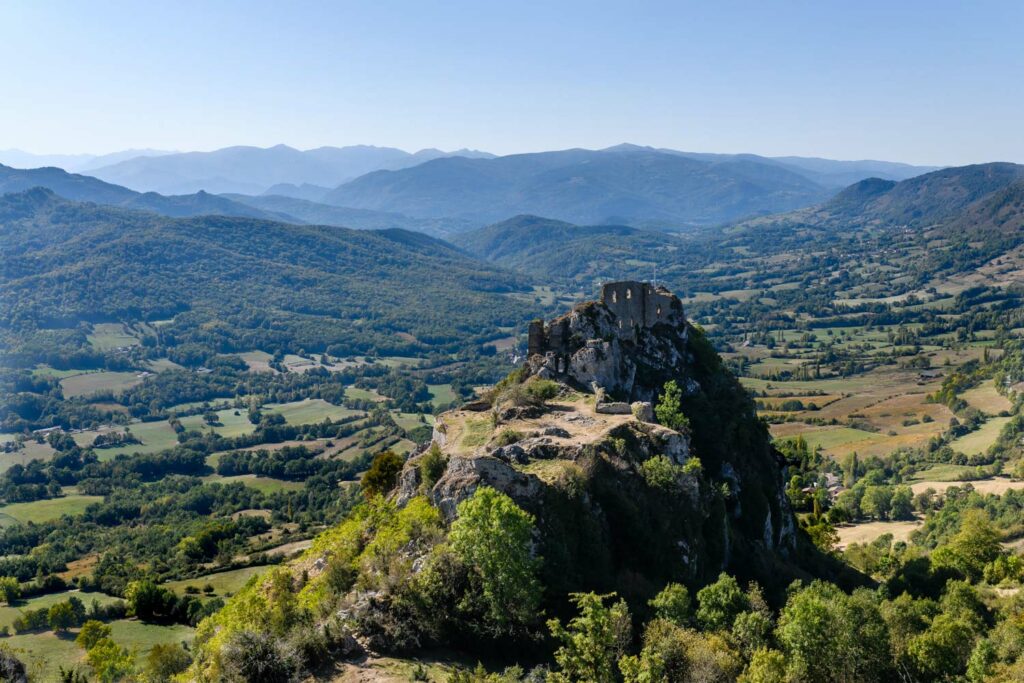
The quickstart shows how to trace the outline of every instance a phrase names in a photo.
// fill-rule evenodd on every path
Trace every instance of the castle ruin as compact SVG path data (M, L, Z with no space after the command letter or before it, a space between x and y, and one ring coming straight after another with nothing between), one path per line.
M615 320L615 334L621 340L635 343L641 330L650 329L660 323L676 324L684 320L681 301L666 288L636 281L609 282L602 286L600 303L610 311ZM564 316L553 321L547 326L540 320L531 322L528 329L528 356L553 354L557 364L561 365L560 359L569 353L569 319Z

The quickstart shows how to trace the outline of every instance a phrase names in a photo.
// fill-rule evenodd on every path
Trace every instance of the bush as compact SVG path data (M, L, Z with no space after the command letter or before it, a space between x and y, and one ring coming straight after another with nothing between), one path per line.
M297 675L298 663L293 653L289 652L279 640L267 633L247 631L236 632L226 644L222 652L221 659L227 679L245 682L256 681L263 683L289 683Z
M424 488L429 491L433 487L443 474L447 465L447 460L436 443L432 443L430 447L420 460L419 465L420 478Z
M665 490L669 490L675 487L682 468L674 464L667 456L657 455L641 463L639 470L649 487Z
M655 409L655 414L660 424L677 431L689 432L689 419L683 414L681 406L682 390L673 379L664 385L664 392L659 398L658 404Z
M508 428L502 430L496 438L495 441L496 446L499 447L510 445L522 440L523 438L523 434L515 430Z
M152 647L146 658L146 670L149 676L148 680L158 683L165 683L171 681L173 676L186 670L191 663L191 656L180 644L174 643L167 644L157 644Z

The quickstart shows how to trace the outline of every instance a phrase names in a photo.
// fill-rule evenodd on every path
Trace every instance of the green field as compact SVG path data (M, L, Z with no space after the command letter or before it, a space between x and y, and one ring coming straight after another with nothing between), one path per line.
M207 424L202 415L193 415L180 418L180 422L187 430L204 431L212 431L223 437L230 438L250 434L255 431L256 425L252 424L248 418L247 410L230 408L215 411L220 424L213 426Z
M973 466L948 464L936 464L929 468L916 473L910 480L914 482L923 481L951 482L968 481L974 479L977 468Z
M424 426L431 426L434 422L433 416L429 415L423 416L426 422L420 422L421 414L417 413L405 413L394 411L391 414L396 423L404 430L409 430Z
M116 372L102 371L100 372L90 372L71 375L61 379L60 384L65 398L72 398L91 395L100 392L110 391L116 394L138 384L142 381L137 372Z
M5 626L11 626L16 618L24 611L50 607L54 604L65 601L69 596L75 596L82 601L85 606L89 607L94 600L102 605L106 605L118 602L119 598L96 592L65 591L44 595L17 602L14 606L6 605L0 607L0 630Z
M427 387L432 397L431 401L434 406L446 405L456 400L456 396L450 384L439 384L435 385L428 385Z
M274 413L282 415L289 424L298 425L320 423L326 418L334 420L355 415L362 415L362 411L353 410L331 404L321 399L306 399L300 401L283 404L267 404L262 407L262 411L268 413ZM351 389L346 389L346 395L350 393Z
M202 478L207 482L224 484L241 483L257 490L263 493L271 493L279 491L298 490L304 488L304 483L276 479L268 477L262 477L249 474L224 477L220 475L209 475Z
M0 524L20 522L43 522L59 518L63 515L74 515L83 513L90 504L102 501L102 496L74 495L68 495L58 498L8 504L0 507Z
M978 429L956 439L949 444L951 448L966 455L980 454L986 452L991 445L996 441L1002 429L1012 418L1008 417L995 417L988 420Z
M112 448L100 449L96 451L100 460L109 460L120 454L147 454L159 452L173 447L178 444L177 435L166 420L151 422L134 422L127 426L132 433L142 444L131 444ZM91 445L99 431L87 431L74 434L73 438L79 446L85 447ZM117 427L117 431L124 431L124 427Z
M183 594L187 586L193 586L200 590L208 584L214 587L213 595L224 598L228 593L234 594L243 587L251 577L261 574L268 569L270 565L261 565L205 575L191 579L169 582L163 585L179 594ZM204 592L199 595L209 595Z
M351 399L379 402L387 399L374 391L360 388L353 386L349 386L345 388L345 397Z
M55 452L47 442L41 444L31 439L24 443L22 448L12 453L0 453L0 473L5 471L15 464L25 465L32 460L36 459L40 460L47 461L53 456ZM14 435L4 435L5 441L14 440L6 437Z
M87 337L90 344L97 350L106 351L128 346L134 346L140 343L137 337L131 334L119 323L101 323L93 326L93 332Z
M861 441L882 439L882 435L867 431L848 427L836 427L804 432L802 435L809 447L814 448L820 446L826 450L831 448Z
M0 642L8 647L22 660L30 674L35 674L32 680L44 682L59 681L59 670L61 666L67 668L79 662L84 662L84 652L74 643L75 633L71 632L58 636L52 632L47 632L21 634L0 639Z

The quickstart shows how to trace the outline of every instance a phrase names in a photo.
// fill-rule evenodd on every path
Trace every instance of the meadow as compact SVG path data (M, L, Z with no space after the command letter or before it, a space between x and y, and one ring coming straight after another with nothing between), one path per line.
M0 507L0 526L14 523L43 522L59 518L64 515L74 515L81 514L89 505L102 500L102 496L96 496L74 494L50 499L44 499L28 502L11 503Z

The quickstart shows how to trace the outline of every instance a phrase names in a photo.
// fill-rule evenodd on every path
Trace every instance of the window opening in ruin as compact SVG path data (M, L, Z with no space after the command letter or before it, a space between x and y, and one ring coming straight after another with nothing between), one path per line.
M617 292L613 291L612 294L612 303L617 303Z
M626 297L627 299L631 299L632 291L631 289L627 289L626 292Z

